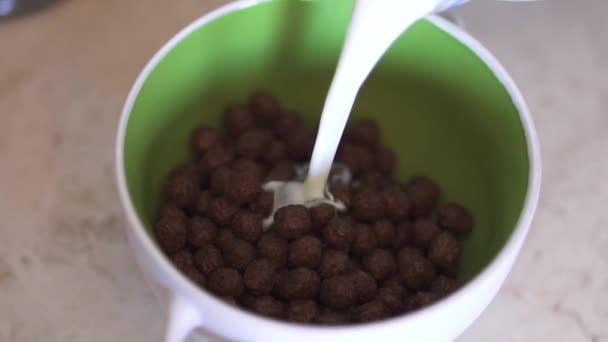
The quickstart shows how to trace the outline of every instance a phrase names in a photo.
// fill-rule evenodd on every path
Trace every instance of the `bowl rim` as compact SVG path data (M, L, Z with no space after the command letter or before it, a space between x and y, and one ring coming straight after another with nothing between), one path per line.
M115 167L116 183L119 195L128 223L128 228L143 246L149 262L155 263L166 277L170 277L175 290L186 298L193 298L196 303L205 303L205 310L214 311L220 310L230 315L232 319L247 320L252 324L270 329L288 329L294 334L317 332L326 336L345 331L351 333L369 329L370 325L378 329L394 327L415 320L421 320L434 315L445 307L470 296L479 285L488 281L508 262L512 253L517 254L523 243L533 219L540 193L542 172L539 140L531 115L523 96L513 80L499 61L476 39L449 21L436 15L430 15L426 17L428 21L456 39L474 54L489 68L511 98L524 131L529 162L528 173L528 184L524 202L516 224L510 236L494 258L476 275L453 294L429 306L409 314L371 323L346 326L325 327L284 322L263 317L232 306L201 289L175 268L162 253L146 230L134 207L128 188L124 162L124 152L126 133L131 111L142 88L149 76L164 57L177 45L197 29L227 14L269 1L270 0L237 0L203 15L186 26L161 47L147 63L139 74L130 91L123 107L118 126L115 148Z

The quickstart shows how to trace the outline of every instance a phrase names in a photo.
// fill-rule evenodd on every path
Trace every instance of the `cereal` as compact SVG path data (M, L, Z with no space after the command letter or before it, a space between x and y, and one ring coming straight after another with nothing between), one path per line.
M302 236L308 233L312 228L312 223L308 209L302 205L288 205L277 210L274 215L274 222L273 229L281 236L288 239L294 239Z
M197 268L203 273L208 275L215 270L224 266L224 261L221 253L219 249L212 245L208 245L202 247L198 249L194 255L194 262Z
M305 267L313 269L318 268L322 255L322 242L314 236L306 235L295 240L291 243L288 258L288 264L292 267Z
M350 223L343 219L335 217L322 229L322 234L324 239L327 244L333 247L338 249L347 247L351 244L355 237L355 232L353 228Z
M231 223L233 218L238 211L238 207L236 205L224 198L220 197L212 200L209 206L209 216L217 225L225 226Z
M244 270L255 257L256 253L254 248L252 244L246 241L241 239L236 238L227 242L222 250L222 254L227 265L239 270Z
M460 236L468 234L471 230L473 225L473 218L471 214L467 209L460 205L456 203L448 203L441 208L439 215L439 221L441 225L447 230L455 234Z
M374 298L376 294L377 288L376 282L372 276L364 271L358 270L349 275L350 281L354 284L356 291L356 299L357 303L364 303Z
M260 178L252 173L239 173L236 177L229 182L225 187L225 197L234 203L240 205L246 204L254 201L257 197L261 190L261 185Z
M208 284L209 290L218 295L223 296L229 296L238 297L243 293L244 287L241 273L232 268L222 267L212 272L209 277Z
M216 129L206 126L200 126L193 131L192 138L192 145L194 149L200 153L204 153L208 151L212 147L217 144L222 138L220 133Z
M354 255L362 256L370 253L376 248L378 244L376 235L369 225L365 224L357 224L355 227L356 234L352 246L352 251Z
M300 267L287 272L278 278L276 288L279 295L286 300L306 299L315 297L319 289L321 283L319 274L312 269Z
M326 225L335 215L336 211L333 205L327 204L321 204L321 205L314 207L310 209L310 214L313 226L316 229L320 229Z
M448 268L458 260L462 252L462 244L449 232L444 231L434 239L429 248L428 254L429 258L434 264L440 268Z
M321 284L320 295L319 297L321 302L328 307L335 309L345 309L355 304L357 300L357 289L350 276L344 275L338 275L336 276L324 279Z
M280 301L270 296L263 296L255 299L252 308L254 311L261 315L270 317L275 318L282 318L284 315L284 304Z
M387 247L391 246L394 242L396 235L396 229L390 220L381 220L377 221L372 225L372 229L377 239L378 246L383 247Z
M280 115L280 107L278 102L276 98L272 95L268 93L264 92L256 92L252 97L249 104L250 108L257 118L263 121L270 123Z
M244 273L244 283L246 287L252 294L259 295L266 295L270 293L274 286L275 282L275 270L276 268L274 263L267 259L258 259L251 262L247 267Z
M381 193L364 189L355 193L353 197L350 209L354 217L359 220L368 222L377 220L382 218L384 214L385 204L384 199Z
M281 267L286 264L289 251L289 244L286 240L279 236L272 229L270 231L262 235L257 244L258 254L263 257L267 258L273 262L277 267Z
M390 188L392 189L385 190L382 194L384 198L386 214L391 221L397 221L401 220L405 218L409 215L410 207L410 202L406 194L401 189L397 188Z
M250 159L254 160L258 158L263 152L267 144L271 141L272 137L271 133L269 131L262 129L253 129L246 132L238 138L236 145L236 152L239 156Z
M392 252L384 249L376 249L370 254L362 258L362 263L365 270L377 281L382 281L395 273L397 268L395 258Z
M428 286L435 276L435 270L432 263L417 249L414 249L409 247L405 247L400 250L398 257L398 265L401 278L404 284L408 289L415 290L419 290Z
M250 206L252 211L256 213L260 214L265 217L271 214L273 208L274 198L274 193L267 191L261 191L255 201L252 202Z
M237 174L233 169L227 166L221 166L212 171L210 178L210 190L213 195L218 196L223 195L226 187L233 180Z
M319 272L322 278L327 278L342 274L348 271L350 267L350 260L349 256L345 252L338 250L327 248L324 253L319 267Z
M378 126L376 122L371 119L362 119L357 121L353 124L348 127L346 134L348 140L366 145L375 146L379 144L380 140L380 131Z
M241 135L253 127L254 123L254 119L253 115L250 110L246 107L241 105L234 105L229 107L224 111L223 120L223 126L227 133L233 136L239 136Z
M213 242L217 234L217 228L215 224L210 220L204 217L196 216L191 218L188 224L188 244L194 248L198 248Z
M174 209L172 214L165 213L160 219L156 225L155 230L155 236L161 248L167 253L173 253L178 251L185 247L187 238L187 218L185 214L181 213Z
M383 301L379 300L374 300L356 307L353 312L353 320L356 322L367 322L379 320L386 318L391 313Z
M435 223L428 219L419 218L415 222L411 231L413 243L418 247L423 248L423 249L428 247L435 237L441 233L440 229Z
M318 307L317 303L313 300L307 299L302 300L296 300L289 302L287 309L287 318L292 321L296 322L307 323L312 322L316 317L318 313Z
M263 232L263 219L261 215L244 210L242 210L237 213L233 219L232 224L232 229L236 237L240 238L249 242L254 243L259 239Z
M439 197L440 191L438 186L433 181L426 177L417 177L411 180L406 189L406 192L411 201L413 214L418 217L428 215L432 209Z

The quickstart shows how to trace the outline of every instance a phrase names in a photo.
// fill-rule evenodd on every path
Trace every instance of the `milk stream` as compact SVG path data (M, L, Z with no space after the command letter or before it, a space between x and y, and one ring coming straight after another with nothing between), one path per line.
M308 207L313 207L321 203L333 204L339 210L345 210L345 205L334 200L328 190L327 182L340 140L359 90L369 74L386 51L398 36L416 21L431 12L438 4L438 0L358 0L356 3L338 65L324 105L312 156L305 179L286 182L269 182L263 186L265 190L274 191L274 206L272 214L265 221L265 228L270 227L274 213L280 207L291 204L302 204Z

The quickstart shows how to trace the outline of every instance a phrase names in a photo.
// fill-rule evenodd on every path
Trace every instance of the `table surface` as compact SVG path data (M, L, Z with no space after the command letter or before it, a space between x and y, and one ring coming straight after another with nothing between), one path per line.
M114 184L113 153L115 131L122 104L133 80L146 60L182 26L225 1L195 0L167 1L80 0L63 1L35 15L0 23L0 190L0 341L22 342L41 341L161 341L167 309L155 299L133 259L126 241L122 214ZM544 168L544 183L538 213L520 257L499 295L459 341L499 341L608 342L608 292L608 215L604 216L608 199L608 155L608 63L607 22L608 2L604 0L553 0L529 4L511 4L479 0L460 10L468 30L493 51L509 70L527 98L541 137Z

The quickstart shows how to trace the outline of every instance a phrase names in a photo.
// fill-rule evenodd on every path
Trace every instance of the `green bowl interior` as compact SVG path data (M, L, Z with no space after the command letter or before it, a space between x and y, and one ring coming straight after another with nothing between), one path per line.
M360 92L351 117L371 116L381 124L384 141L396 149L398 156L398 178L403 181L415 174L426 174L438 181L443 191L442 199L461 202L472 210L476 221L474 233L466 239L460 280L469 280L491 261L505 243L516 225L526 194L529 164L525 136L517 111L508 93L487 66L465 45L427 20L421 20L402 35L381 61ZM196 29L176 45L153 69L136 98L127 126L124 153L128 190L137 212L148 232L152 232L158 209L163 200L163 185L171 169L192 157L189 142L191 129L202 123L218 126L220 114L226 104L245 101L255 89L265 89L278 96L286 108L300 111L311 125L317 121L338 59L352 7L352 0L331 1L272 1L232 12Z

